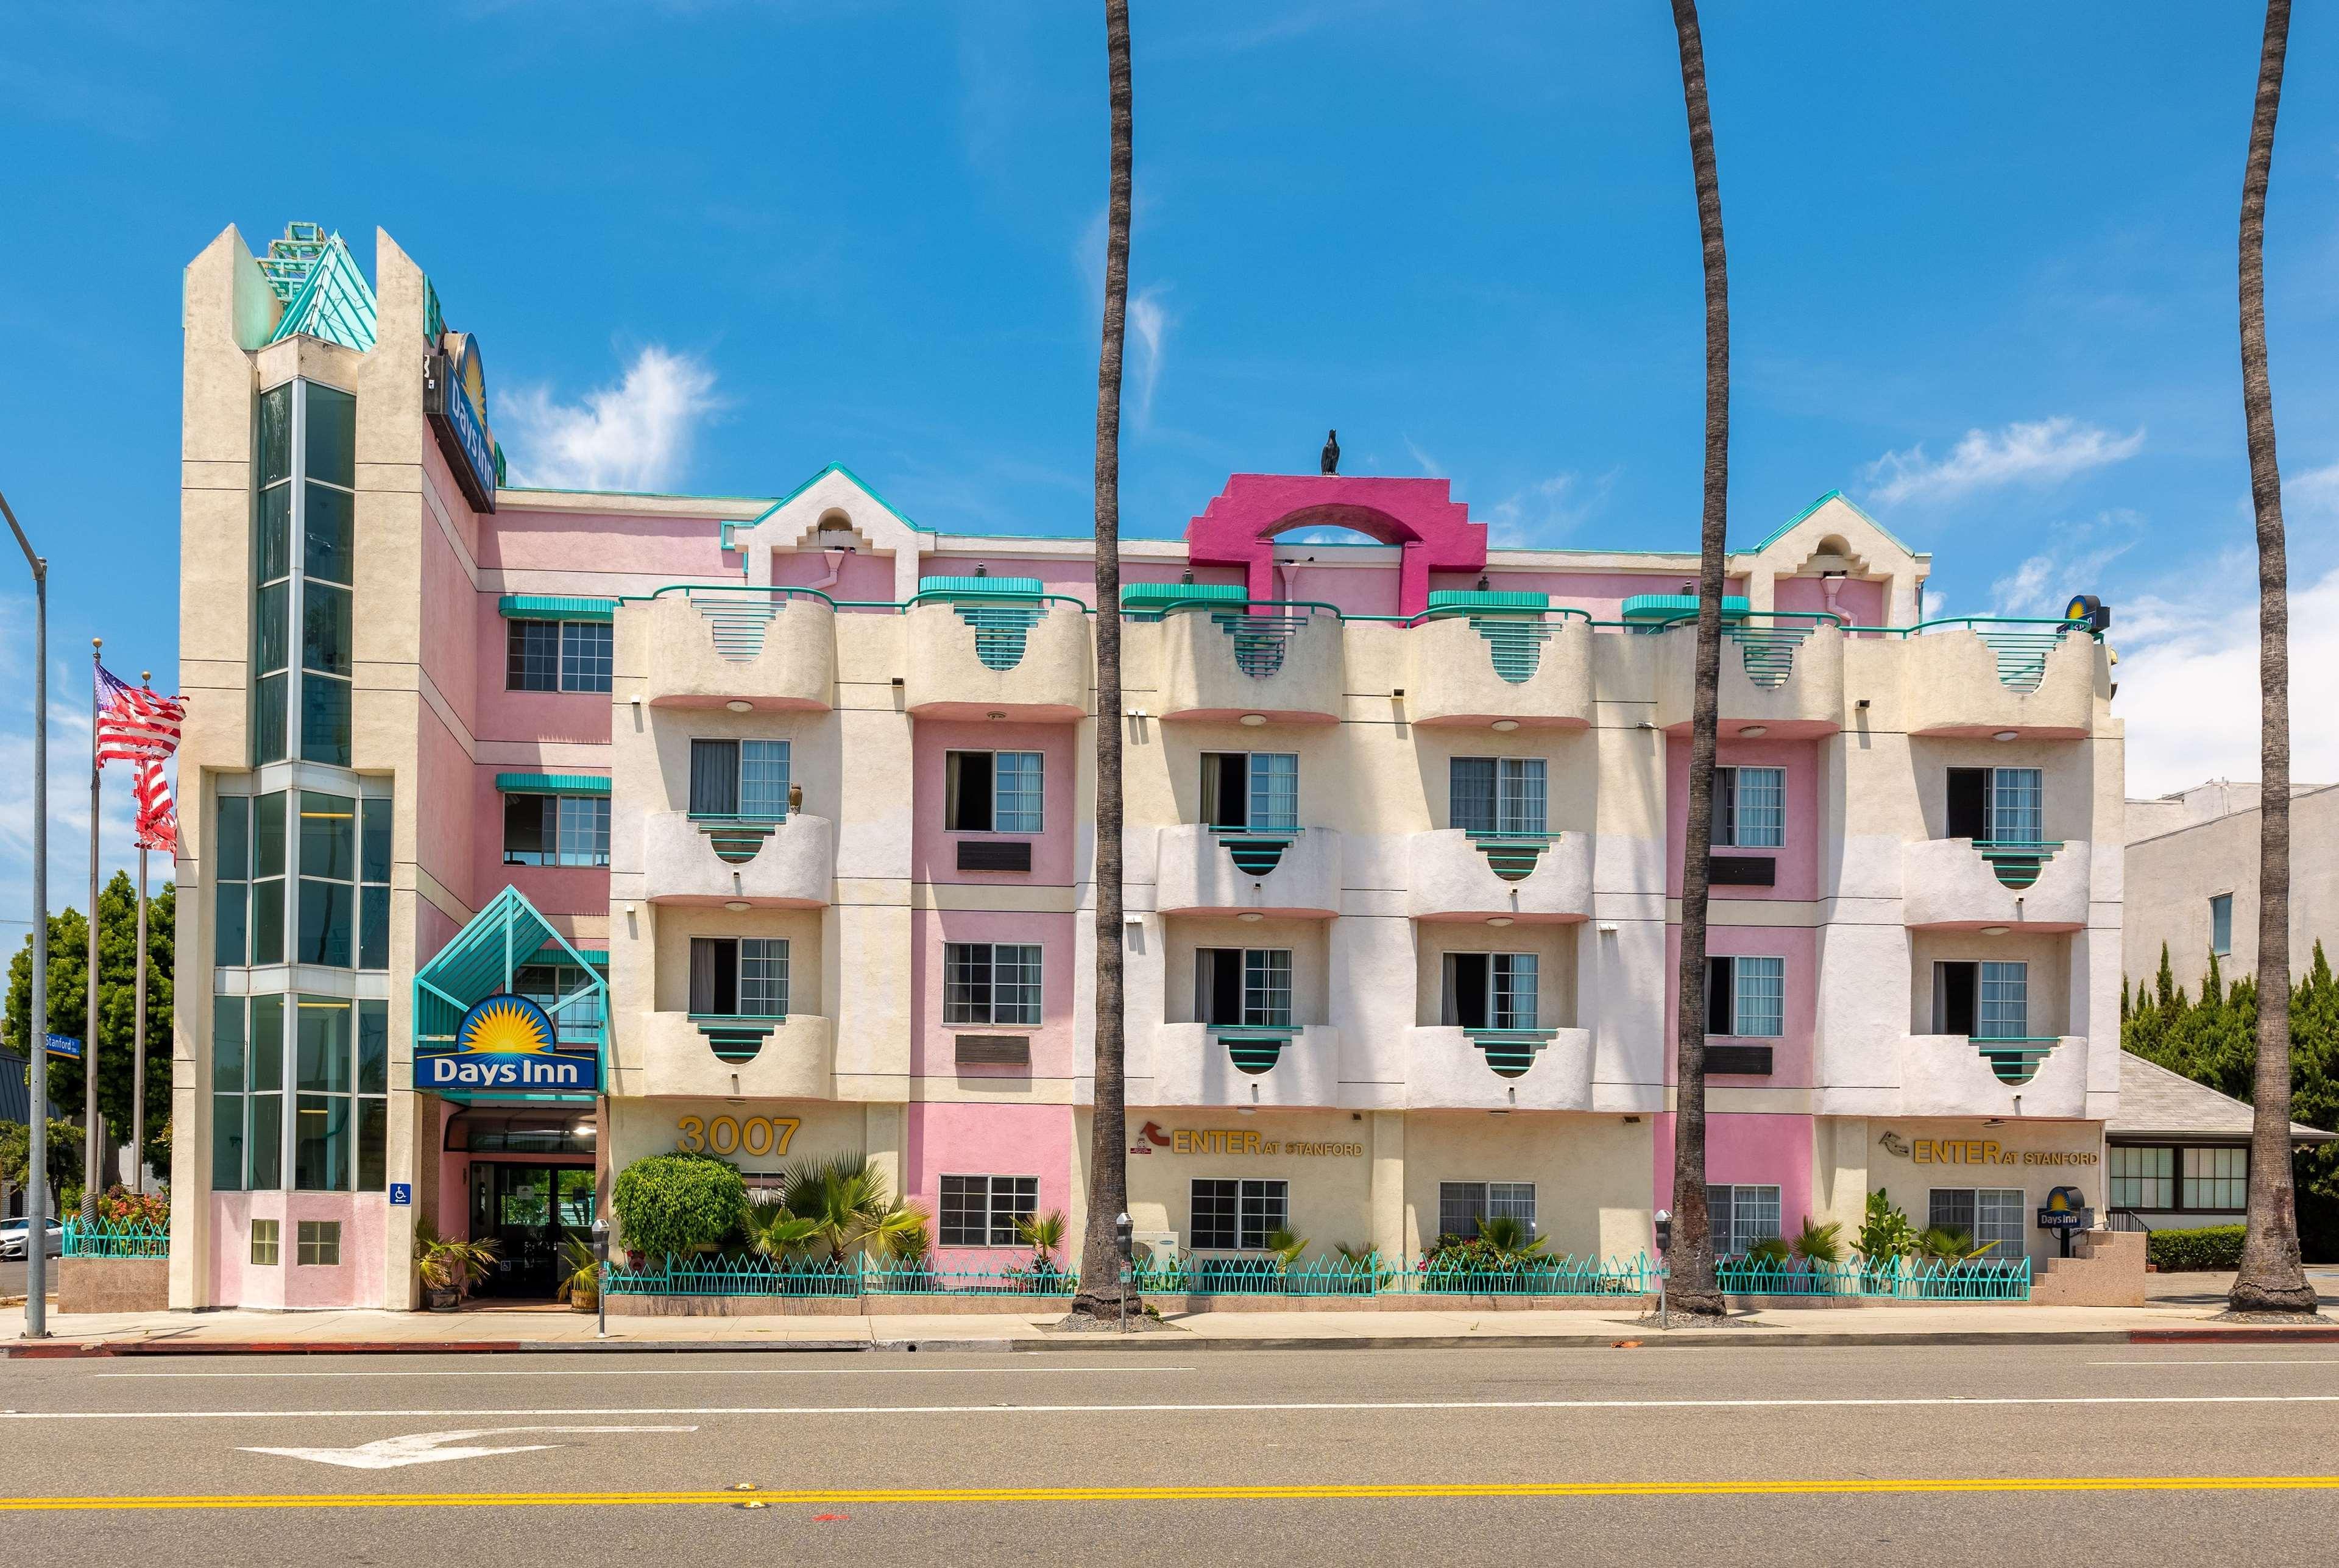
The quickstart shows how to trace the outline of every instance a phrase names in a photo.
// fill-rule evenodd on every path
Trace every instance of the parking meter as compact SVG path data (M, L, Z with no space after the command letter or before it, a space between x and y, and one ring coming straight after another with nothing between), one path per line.
M1661 1254L1670 1249L1673 1217L1669 1210L1658 1209L1653 1216L1655 1244Z
M597 1267L596 1276L597 1337L606 1337L607 1266L608 1259L611 1231L606 1218L597 1214L590 1229L591 1241Z

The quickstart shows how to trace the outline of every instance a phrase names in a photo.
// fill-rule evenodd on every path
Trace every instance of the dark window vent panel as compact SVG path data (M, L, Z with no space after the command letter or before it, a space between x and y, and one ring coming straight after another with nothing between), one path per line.
M1710 861L1710 884L1737 886L1772 886L1775 884L1775 857L1767 856L1732 855L1712 854Z
M962 840L957 843L957 869L963 872L989 872L1028 873L1031 870L1031 844L1027 841Z
M1029 1037L1017 1035L959 1034L955 1036L955 1060L960 1065L988 1065L1029 1066L1031 1060Z
M1708 1072L1769 1077L1772 1072L1773 1048L1766 1045L1709 1044L1705 1051L1705 1063Z

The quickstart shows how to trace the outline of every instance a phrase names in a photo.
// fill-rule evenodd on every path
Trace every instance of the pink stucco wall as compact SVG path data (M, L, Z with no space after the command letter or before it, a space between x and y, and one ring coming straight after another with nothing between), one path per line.
M446 533L427 517L420 533L421 570L419 619L419 653L424 674L463 725L476 734L478 724L478 690L481 677L474 620L476 601L480 598Z
M1810 927L1709 924L1707 955L1783 958L1782 1035L1744 1041L1772 1047L1772 1073L1767 1077L1712 1073L1711 1082L1729 1086L1795 1088L1811 1085L1816 1003L1818 932ZM1667 975L1677 975L1680 952L1679 927L1673 925L1667 932ZM1677 990L1666 985L1666 1041L1673 1040L1678 1010ZM1677 1082L1677 1062L1669 1046L1665 1052L1665 1082Z
M1710 1184L1778 1185L1781 1188L1781 1232L1791 1237L1812 1211L1813 1119L1805 1115L1725 1113L1707 1117L1707 1178ZM1675 1115L1664 1112L1655 1118L1653 1131L1653 1188L1658 1206L1673 1209Z
M528 691L508 689L508 620L501 615L497 594L473 594L471 634L479 651L472 732L478 740L549 744L610 745L613 707L608 693Z
M1305 561L1278 563L1278 597L1298 601L1335 604L1344 615L1393 616L1399 613L1400 577L1396 562L1391 558L1386 565L1344 566L1325 564L1350 552L1338 547L1324 547L1321 560L1314 565ZM1307 554L1306 546L1287 546L1290 551Z
M1740 740L1723 737L1717 742L1716 766L1773 766L1784 769L1784 843L1777 849L1724 849L1717 853L1769 855L1775 861L1774 887L1720 886L1711 890L1715 900L1811 900L1819 896L1822 825L1819 812L1819 742L1807 740ZM1690 743L1685 736L1672 736L1667 747L1668 895L1680 897L1687 818Z
M916 724L913 741L913 877L920 881L979 884L1068 886L1072 881L1074 824L1075 730L1074 725L921 720ZM1032 870L1030 873L961 872L956 868L956 844L960 840L1021 839L1026 835L954 833L943 828L948 752L954 751L1038 751L1043 755L1042 833L1032 839Z
M479 829L475 837L474 887L479 892L473 907L483 903L508 884L516 888L542 912L550 915L607 915L609 908L609 872L606 866L549 866L508 865L503 863L502 827L505 797L496 789L496 775L499 769L483 766L475 770L469 791Z
M249 1255L249 1226L254 1195L245 1192L213 1192L211 1198L212 1297L208 1305L280 1306L281 1294L271 1278L265 1292L259 1290L260 1281L246 1281ZM262 1198L276 1198L274 1194L262 1194Z
M266 1309L304 1309L381 1307L388 1212L386 1193L245 1192L212 1195L213 1303ZM341 1227L339 1265L301 1265L298 1260L299 1223L304 1220L338 1221ZM274 1267L250 1264L250 1220L272 1218L280 1222L279 1262Z
M1094 569L1091 561L1078 556L1021 557L1004 552L998 555L972 554L932 555L920 560L920 577L975 577L977 566L988 567L988 575L994 577L1025 577L1040 579L1046 592L1077 597L1086 604L1093 604Z
M779 586L816 587L836 567L836 580L817 589L834 600L891 603L895 600L894 565L892 556L848 552L838 561L828 552L810 549L799 550L775 549L771 551L771 582Z
M1834 609L1849 626L1881 626L1886 613L1888 584L1846 580L1839 588ZM1776 609L1819 611L1828 609L1823 578L1794 577L1775 580L1773 593Z
M436 710L426 703L418 708L418 777L413 781L416 831L415 857L419 868L472 909L480 902L474 844L479 841L475 766L460 741L448 729ZM468 803L470 809L449 809L449 803ZM496 819L492 835L499 842L499 819Z
M628 577L623 593L647 593L669 581L729 581L742 576L736 555L726 557L720 547L720 523L716 518L650 515L572 514L508 509L487 520L479 547L479 565L491 568L598 574L607 578ZM612 585L537 590L601 595L617 591Z
M1070 913L1037 913L1012 911L912 911L912 967L913 1029L910 1071L914 1075L1067 1080L1076 1074L1072 1008L1076 917ZM943 946L952 942L1039 943L1042 949L1042 1021L1036 1031L1019 1027L995 1031L984 1025L946 1025L943 1022ZM954 1035L962 1031L1030 1034L1031 1068L960 1066L954 1060Z
M1539 592L1549 594L1553 606L1581 608L1597 620L1614 620L1625 598L1647 595L1677 595L1694 573L1654 572L1644 573L1494 569L1488 572L1490 590ZM1438 591L1475 589L1476 574L1440 574L1433 577L1431 587ZM1725 581L1725 596L1745 594L1744 579L1732 577Z
M943 1175L1037 1176L1039 1212L1071 1212L1072 1113L1069 1106L922 1103L907 1107L906 1195L937 1218L933 1233L939 1242L940 1179ZM994 1267L1029 1253L1027 1248L938 1248L936 1260L941 1267ZM1067 1234L1066 1251L1057 1254L1061 1267L1079 1239Z

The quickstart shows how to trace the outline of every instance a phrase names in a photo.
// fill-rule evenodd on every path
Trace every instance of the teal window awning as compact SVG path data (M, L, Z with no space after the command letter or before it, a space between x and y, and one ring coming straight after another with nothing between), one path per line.
M496 787L501 794L555 794L607 796L611 792L611 780L606 776L589 775L513 773L500 773L496 775Z
M1625 621L1661 621L1694 615L1699 608L1699 598L1693 595L1643 595L1628 597L1623 601L1619 616ZM1742 596L1723 596L1721 613L1723 616L1742 618L1751 613L1750 600Z
M1550 606L1548 593L1515 590L1434 590L1428 596L1428 608L1432 611L1445 610L1500 611L1545 611Z
M517 976L523 968L564 964L582 973L585 984L544 1004L564 1040L575 1040L574 1029L590 1031L596 1083L606 1083L608 1035L607 982L599 967L562 936L524 894L508 885L475 914L446 945L417 970L413 982L413 1046L418 1056L450 1051L464 1016L475 1004L489 997L518 991ZM521 1099L591 1100L591 1093L504 1095ZM433 1090L458 1100L473 1098L468 1090L450 1088Z
M919 591L921 595L940 597L1039 597L1045 592L1043 582L1034 577L1014 577L930 576L920 578Z
M614 599L538 595L504 595L498 600L499 614L506 618L555 620L605 623L612 621L616 606Z

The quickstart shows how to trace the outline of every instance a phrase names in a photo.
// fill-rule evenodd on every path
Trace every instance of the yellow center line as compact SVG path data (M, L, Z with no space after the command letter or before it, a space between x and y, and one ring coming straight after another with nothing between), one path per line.
M245 1509L719 1505L753 1501L783 1504L942 1504L1108 1502L1353 1501L1481 1498L1566 1498L1966 1494L1974 1493L2261 1492L2339 1490L2339 1475L2179 1476L1876 1478L1551 1483L1404 1484L792 1490L628 1491L549 1493L500 1493L124 1495L0 1498L0 1513Z

